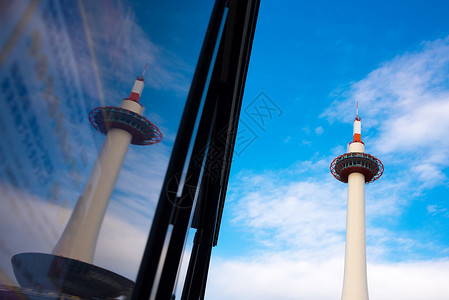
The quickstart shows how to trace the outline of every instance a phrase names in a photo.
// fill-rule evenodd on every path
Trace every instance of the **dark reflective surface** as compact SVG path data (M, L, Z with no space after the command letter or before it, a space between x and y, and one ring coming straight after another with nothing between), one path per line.
M133 282L117 274L110 271L81 261L59 256L41 253L23 253L13 256L12 261L16 278L22 288L35 289L45 291L56 291L60 293L88 299L93 298L102 298L107 299L129 294L134 285Z
M24 1L3 1L0 5L0 123L0 202L2 206L0 214L0 284L17 285L10 258L19 253L32 252L50 253L58 240L88 177L105 138L89 124L88 115L92 109L99 106L119 106L122 99L129 95L134 81L148 62L141 102L145 109L143 116L158 126L164 137L162 142L147 147L130 146L101 228L94 258L95 265L133 280L136 276L180 119L212 7L210 2L187 3L178 0L169 4L123 1Z

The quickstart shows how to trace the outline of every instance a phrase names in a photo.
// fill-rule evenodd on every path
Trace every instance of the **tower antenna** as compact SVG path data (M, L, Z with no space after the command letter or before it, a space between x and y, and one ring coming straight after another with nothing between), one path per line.
M143 78L148 65L147 63L144 68L143 72L141 76Z
M146 71L148 64L146 64L143 71L141 76L137 76L137 80L140 81L142 81L143 83L144 79L144 75Z

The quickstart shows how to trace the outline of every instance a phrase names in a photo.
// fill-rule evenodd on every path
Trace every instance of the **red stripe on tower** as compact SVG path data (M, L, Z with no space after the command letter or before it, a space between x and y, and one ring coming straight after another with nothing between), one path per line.
M141 80L140 81L138 77L135 82L129 97L126 99L131 100L137 102L139 102L140 96L142 92L144 85L143 79Z
M128 99L136 102L139 102L140 96L140 94L133 92L131 92L130 97L129 95Z
M362 142L361 137L361 119L358 115L358 101L357 104L356 117L353 124L353 142Z

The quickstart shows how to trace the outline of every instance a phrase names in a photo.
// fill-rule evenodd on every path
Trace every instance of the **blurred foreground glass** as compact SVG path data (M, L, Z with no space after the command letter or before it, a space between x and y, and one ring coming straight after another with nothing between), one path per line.
M85 297L109 298L129 293L137 273L170 155L212 7L212 3L188 3L177 1L168 4L125 1L23 1L0 2L0 157L0 282L0 292L25 292L12 288L19 283L31 289L26 293L58 297L54 291ZM95 230L77 233L82 240L89 234L93 235L89 247L93 246L92 257L69 253L72 246L55 249L80 195L86 195L99 184L99 173L104 172L104 166L93 167L106 138L90 125L89 114L93 108L105 106L120 107L124 98L132 98L131 88L147 63L145 83L139 102L145 109L142 115L157 126L162 133L163 141L145 147L132 145L128 150L116 183L112 180L113 192L103 218L102 208L95 218L98 224L88 228L100 228L98 238ZM103 110L97 113L95 118L112 119L122 124L128 123L124 133L138 127L138 116L114 115ZM81 214L91 212L81 200L77 211ZM73 233L67 239L74 245L78 245ZM111 121L105 121L106 126L121 127ZM60 258L50 255L54 251Z

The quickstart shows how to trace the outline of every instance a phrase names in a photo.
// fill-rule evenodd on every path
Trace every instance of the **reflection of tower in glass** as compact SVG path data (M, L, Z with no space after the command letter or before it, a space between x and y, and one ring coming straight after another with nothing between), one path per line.
M116 181L130 143L140 145L150 145L160 141L162 136L158 128L141 115L143 108L139 101L144 84L143 74L136 79L130 96L122 101L120 107L105 106L93 109L88 116L93 128L107 136L94 166L63 233L53 251L52 255L40 253L23 253L15 255L12 259L15 274L20 286L25 287L55 290L60 292L85 298L107 298L116 297L127 293L134 286L131 281L117 274L92 264L98 235Z
M336 179L348 184L347 224L346 231L345 263L342 300L368 300L368 294L366 264L366 246L365 223L365 183L375 182L383 173L383 165L380 160L373 156L365 153L365 146L361 139L361 120L357 113L353 127L353 140L348 147L348 153L339 156L332 161L330 168L333 175Z

